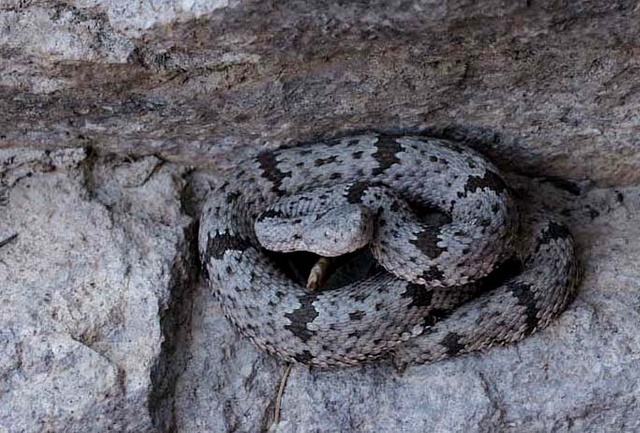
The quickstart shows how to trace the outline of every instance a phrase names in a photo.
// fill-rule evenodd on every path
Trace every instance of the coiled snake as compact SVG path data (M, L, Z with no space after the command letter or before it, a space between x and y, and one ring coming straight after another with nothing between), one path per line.
M572 236L564 225L542 211L519 214L520 207L497 169L480 154L454 142L417 136L373 135L354 136L297 147L264 152L238 166L232 177L212 191L202 211L199 239L200 253L212 290L230 321L259 347L286 360L324 367L353 365L382 357L391 357L397 364L429 362L517 340L541 328L563 311L575 292L579 274ZM310 251L323 256L337 256L367 246L384 270L333 290L313 292L293 280L265 252L266 248L282 251ZM495 275L520 262L521 272L505 281ZM447 218L428 218L439 213Z

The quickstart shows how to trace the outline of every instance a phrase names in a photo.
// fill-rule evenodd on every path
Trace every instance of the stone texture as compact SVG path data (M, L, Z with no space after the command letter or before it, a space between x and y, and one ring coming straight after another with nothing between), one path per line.
M636 264L640 255L640 187L606 188L554 181L524 182L522 191L566 217L578 241L585 272L581 293L566 313L548 329L510 347L430 365L410 367L402 373L383 363L354 369L321 371L294 366L284 391L280 423L274 425L274 405L285 365L255 349L229 326L205 287L195 282L198 268L193 256L195 235L189 215L196 215L212 176L165 163L155 157L133 158L102 156L82 149L51 152L12 149L1 151L3 197L0 207L2 240L17 232L18 237L0 248L1 313L0 388L0 431L269 431L287 432L374 431L634 431L638 429L640 303L635 289L640 279Z
M156 154L222 170L257 148L288 144L360 129L394 130L431 129L467 137L521 172L593 180L608 185L633 184L639 180L640 146L637 132L640 98L637 89L640 9L635 1L586 2L471 0L440 1L308 2L239 1L191 2L99 0L61 3L9 1L0 11L0 67L3 71L0 90L0 146L94 146L122 152Z
M640 430L640 339L639 262L640 256L640 98L639 87L640 7L633 1L589 2L466 0L339 2L83 0L65 2L8 0L0 3L0 148L0 234L0 431L184 431L288 432L379 431L528 431L615 432ZM546 182L524 183L531 196L564 215L578 241L586 275L577 300L555 324L518 345L399 372L384 363L339 371L316 371L294 366L284 391L280 423L274 424L274 404L284 365L254 349L231 329L198 279L194 221L211 177L233 176L234 162L259 150L362 129L423 131L468 142L492 156L501 166L522 174L548 177ZM211 169L194 173L186 165Z
M227 323L219 318L219 310L202 287L195 292L193 326L193 340L187 349L190 361L177 387L178 431L262 431L293 432L376 431L437 432L463 431L480 432L564 431L569 432L636 431L640 427L639 388L640 340L637 330L640 325L640 302L635 289L640 279L636 264L640 255L640 187L602 189L588 184L565 184L524 181L522 190L566 218L576 238L584 268L583 282L578 298L560 318L547 329L515 345L430 365L413 366L400 373L385 363L344 370L320 371L294 365L285 389L280 424L273 425L273 404L282 372L270 359L236 336ZM215 336L220 346L201 347Z
M152 427L151 413L147 409L153 384L152 371L159 363L163 340L163 317L180 285L180 269L188 250L183 233L190 220L180 212L179 188L182 168L164 166L152 156L138 161L113 160L102 165L84 150L45 152L7 149L0 153L5 200L0 208L0 233L17 234L15 239L0 249L0 302L3 306L0 319L0 431L149 431Z

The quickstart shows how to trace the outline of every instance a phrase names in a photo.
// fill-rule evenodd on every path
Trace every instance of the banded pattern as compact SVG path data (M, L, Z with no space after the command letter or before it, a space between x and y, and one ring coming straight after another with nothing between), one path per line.
M323 367L352 365L390 354L398 363L434 361L491 346L515 341L546 325L566 307L574 292L579 278L572 237L564 226L545 213L531 213L518 218L518 207L499 171L480 154L451 141L411 136L360 135L288 149L265 152L237 167L234 178L223 183L211 193L202 212L199 240L202 262L206 266L212 290L230 321L257 346L284 359ZM373 256L387 270L331 291L311 292L289 278L265 253L264 248L282 251L308 250L325 256L339 256L369 244ZM505 281L501 277L513 258L522 265L522 272ZM427 217L437 212L446 214L447 219Z

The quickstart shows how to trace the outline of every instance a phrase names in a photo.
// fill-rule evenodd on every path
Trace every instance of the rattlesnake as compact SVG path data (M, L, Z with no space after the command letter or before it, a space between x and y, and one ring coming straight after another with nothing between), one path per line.
M323 367L353 365L387 356L398 364L430 362L520 339L547 324L567 307L575 292L579 274L572 236L564 225L542 210L519 212L522 204L516 200L497 169L480 154L456 142L419 136L395 136L372 134L341 138L292 148L267 151L241 163L230 178L213 189L201 213L199 246L209 283L227 318L258 347L285 360ZM294 280L266 253L265 246L283 251L305 250L332 257L354 250L368 244L375 259L386 269L331 291L311 292ZM520 263L522 272L506 280L501 275Z

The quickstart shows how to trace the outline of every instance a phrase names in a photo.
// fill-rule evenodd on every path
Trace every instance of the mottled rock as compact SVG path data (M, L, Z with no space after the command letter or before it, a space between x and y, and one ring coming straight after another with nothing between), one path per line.
M19 235L0 248L0 277L1 281L0 426L9 431L227 431L475 431L632 431L638 428L637 394L640 314L636 288L640 279L636 264L640 255L640 188L605 188L547 180L532 182L516 179L518 194L543 203L565 218L577 239L585 273L578 298L552 326L518 344L431 365L412 366L401 372L384 363L343 370L321 371L295 365L284 389L280 423L274 424L275 401L285 365L257 350L230 327L206 288L195 283L198 267L193 256L195 238L186 212L195 215L212 177L202 172L184 179L190 172L152 157L138 158L103 157L83 150L56 151L4 150L2 155L4 198L0 207L2 236Z
M150 157L137 161L115 159L105 161L79 150L49 152L6 149L0 152L1 178L6 198L0 208L0 232L18 234L15 239L0 249L1 307L0 323L0 431L148 431L153 427L148 406L154 383L152 373L162 358L163 318L181 284L175 261L185 262L187 247L184 231L190 220L180 212L180 189L182 168L163 166Z
M496 0L332 2L274 1L156 1L94 0L62 3L14 1L0 11L0 70L0 146L93 146L121 152L155 154L218 169L233 167L237 159L264 149L367 128L385 131L425 129L464 138L488 151L504 163L529 174L592 179L604 185L630 185L640 181L639 110L637 47L640 40L638 3L626 0L603 2L503 1Z
M154 1L101 0L60 2L8 0L0 9L0 148L0 202L0 431L181 431L296 432L371 431L557 431L590 432L639 430L640 312L637 289L640 284L640 134L638 54L640 9L634 1L587 2L468 0L340 2ZM384 363L334 372L294 367L284 390L280 423L274 424L274 405L285 366L255 349L230 328L204 286L197 285L193 219L208 188L207 176L232 177L235 162L262 149L367 129L387 131L418 130L467 142L489 154L502 168L549 179L526 186L531 195L563 215L577 238L585 275L578 298L554 325L514 346L399 372ZM167 163L167 159L214 170L206 175ZM16 148L58 149L77 146L87 148L49 152Z
M570 431L575 432L634 431L639 428L640 410L637 406L640 341L637 330L640 325L639 303L636 291L640 278L636 264L640 255L640 189L636 187L612 189L595 188L588 185L561 185L571 191L562 190L548 181L526 183L528 194L565 216L577 240L584 269L583 283L577 299L561 317L548 328L515 345L429 365L412 366L401 372L384 363L343 370L321 371L294 365L284 392L280 424L272 426L272 407L282 372L248 343L237 339L226 323L212 318L216 311L215 303L199 290L196 295L201 308L196 311L192 322L197 336L189 350L191 362L182 377L176 399L187 419L178 418L179 431L263 431L291 432L376 431L438 432L461 431L483 432L498 431ZM212 322L219 328L208 332L222 336L222 347L197 347ZM201 395L206 383L226 385L216 390L216 397ZM223 410L221 400L237 409ZM247 398L257 404L249 410L246 405ZM200 380L183 380L196 375ZM197 408L200 418L193 414Z

